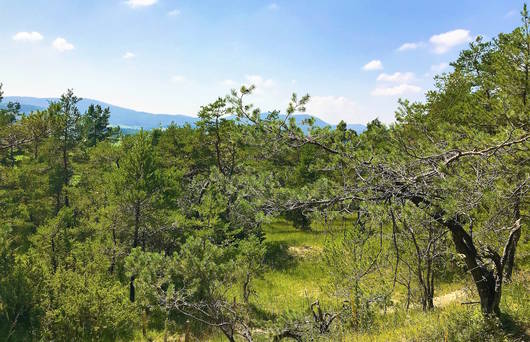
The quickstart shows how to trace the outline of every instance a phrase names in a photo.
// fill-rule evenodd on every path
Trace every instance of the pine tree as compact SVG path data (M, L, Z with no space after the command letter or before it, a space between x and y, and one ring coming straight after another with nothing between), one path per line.
M110 110L108 107L104 109L99 105L95 105L91 104L88 109L85 115L85 120L84 124L87 143L88 146L95 146L99 142L104 140L111 135L111 130L109 126Z
M61 191L63 192L64 206L70 206L68 194L65 188L68 186L73 171L70 162L70 158L69 154L73 148L77 145L80 139L81 130L81 115L77 106L77 103L82 99L74 95L73 89L69 89L66 93L62 95L58 103L59 109L55 116L55 136L58 141L60 147L62 158L62 167L60 170L60 177L62 180ZM58 208L60 205L58 202Z

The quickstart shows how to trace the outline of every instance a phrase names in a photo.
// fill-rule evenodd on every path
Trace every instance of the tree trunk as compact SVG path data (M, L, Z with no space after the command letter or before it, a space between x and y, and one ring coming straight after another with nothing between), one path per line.
M134 229L133 246L131 247L136 248L138 245L139 234L140 218L140 205L137 203L135 206L135 220ZM133 274L130 279L130 294L130 301L133 302L135 301L135 288L134 283L135 277Z
M230 342L235 342L234 333L232 328L231 327L221 326L221 330L228 340Z
M430 294L432 293L430 289L426 287L425 286L422 298L422 307L423 311L427 311L432 310L434 309L433 296Z
M250 292L250 273L248 272L247 271L245 280L243 284L243 297L245 304L248 304L249 300Z
M506 261L504 278L506 282L511 282L512 274L515 261L515 255L516 247L521 235L520 223L518 224L516 223L515 231L513 233L513 245L504 252L507 254ZM514 215L516 222L520 222L521 215L520 210L520 193L518 198L515 204Z
M412 295L411 291L410 282L407 287L407 294L406 309L407 313L410 307L410 303Z
M68 135L65 131L65 139L63 147L63 182L64 198L64 203L66 207L69 207L69 200L67 192L64 188L68 185L69 180L68 173L68 168L67 147Z
M116 256L117 244L116 229L115 222L113 222L112 225L112 232L113 248L111 262L111 264L109 268L109 273L111 274L115 273L114 272L116 261Z
M13 145L11 145L10 148L10 153L11 167L13 168L15 166L14 149Z
M431 257L432 256L428 256L426 273L425 277L426 281L424 289L424 293L425 305L424 309L425 311L434 309L434 305L433 301L434 295L434 271L432 265L433 261ZM429 251L426 252L429 253Z
M133 274L130 279L130 290L129 288L130 301L133 302L135 301L135 288L134 283L135 277Z
M140 218L140 204L138 203L136 203L134 210L134 215L135 219L134 224L134 230L133 243L132 247L135 248L138 246L139 238Z
M55 273L57 268L57 264L55 246L55 240L53 235L51 238L51 248L52 254L51 259L53 273Z
M508 252L509 253L506 261L505 270L505 280L506 282L510 282L512 278L512 274L515 260L515 256L516 246L521 235L521 231L520 228L515 232L514 237L514 247L509 249Z
M57 215L59 212L61 208L61 191L59 190L55 195L55 208L56 206L55 214Z
M473 238L464 230L464 224L460 221L458 215L448 219L443 218L445 213L440 207L431 216L437 222L449 230L457 252L464 255L467 268L471 274L479 295L482 312L487 315L500 315L500 310L499 305L502 293L503 271L504 266L506 265L511 254L515 254L518 237L520 234L520 218L516 220L505 246L502 258L493 250L486 248L488 254L484 256L493 261L494 265L494 269L490 270L479 255L473 242ZM413 204L428 203L422 197L410 197L408 198Z
M220 172L224 175L225 175L222 164L221 157L221 153L220 148L221 140L219 132L219 125L218 118L216 117L215 121L216 131L215 129L216 134L215 147L217 163L217 166Z
M409 232L415 247L417 263L417 271L418 281L423 291L421 300L422 304L422 310L425 311L434 309L433 298L433 294L434 290L433 286L433 280L432 259L428 257L426 266L425 271L423 265L423 258L422 260L424 254L420 248L419 244L418 244L414 230L403 219L403 223ZM431 235L429 232L429 238Z
M38 141L35 137L34 139L34 159L36 160L38 156Z
M467 267L471 274L478 292L482 311L488 315L499 315L500 311L499 306L502 288L502 272L498 272L488 269L481 259L477 252L470 235L464 230L462 224L454 218L444 222L444 225L451 231L451 235L457 252L464 255Z

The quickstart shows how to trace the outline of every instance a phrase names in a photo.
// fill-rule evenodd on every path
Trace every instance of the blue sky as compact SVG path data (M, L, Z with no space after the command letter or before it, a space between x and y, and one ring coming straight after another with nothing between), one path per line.
M424 92L432 86L434 74L448 70L447 64L458 56L458 51L477 35L492 37L501 32L510 31L519 24L519 12L524 2L507 0L455 1L367 1L317 1L305 0L247 1L113 0L0 0L0 80L7 95L50 97L58 95L72 87L80 96L148 112L196 115L199 108L242 84L254 83L258 88L251 100L263 110L284 109L292 92L308 93L314 97L307 110L332 124L342 119L349 123L365 123L377 117L386 122L392 122L398 98L422 99Z

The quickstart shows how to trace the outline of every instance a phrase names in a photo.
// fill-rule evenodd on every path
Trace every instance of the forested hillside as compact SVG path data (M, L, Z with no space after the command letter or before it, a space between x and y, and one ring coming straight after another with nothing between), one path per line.
M110 109L95 105L82 112L78 109L79 97L70 89L46 109L22 115L19 103L10 103L0 111L0 334L5 341L180 341L210 340L247 341L375 341L527 341L530 337L530 245L528 229L530 210L530 19L525 6L520 27L489 40L478 38L452 63L452 72L437 76L424 102L400 101L393 124L387 126L374 119L360 135L342 123L335 128L317 126L308 118L309 131L299 128L292 115L303 112L311 97L293 95L287 109L264 114L246 101L255 87L243 87L202 107L195 125L174 126L126 135L109 126Z
M155 114L137 111L121 107L108 104L97 100L89 99L82 99L76 104L80 111L85 112L92 105L98 105L104 108L108 107L111 113L108 123L114 127L118 127L130 131L137 131L141 129L165 128L172 124L180 126L188 124L194 126L198 118L191 116L175 114ZM56 102L60 99L52 98L17 97L12 96L4 98L4 103L0 103L0 109L5 109L10 102L21 104L20 113L29 114L34 111L45 110L50 102ZM297 124L307 132L307 127L303 121L313 117L307 114L297 114L292 116L296 119ZM358 133L362 133L366 127L360 124L348 124L347 127L354 130ZM333 126L315 116L313 125L318 127ZM229 117L231 120L235 117Z

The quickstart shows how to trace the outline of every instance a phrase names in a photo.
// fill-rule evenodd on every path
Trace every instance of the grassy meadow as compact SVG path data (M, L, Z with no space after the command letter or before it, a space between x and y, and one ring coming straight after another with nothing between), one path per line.
M369 329L363 331L353 332L347 327L334 330L332 335L316 338L321 340L352 341L369 342L380 341L528 341L530 334L530 273L521 271L516 274L512 283L505 286L501 304L503 315L500 320L488 320L484 318L478 305L464 304L478 300L472 282L465 273L457 273L448 278L437 283L435 295L435 309L431 312L423 312L419 303L413 303L407 312L404 308L404 299L407 291L401 286L397 286L392 296L392 302L385 312L382 308L376 314ZM339 309L342 303L333 294L331 280L321 257L326 244L345 230L346 224L341 222L332 225L312 224L311 230L299 230L286 221L278 220L265 227L267 249L266 262L267 266L265 274L254 282L255 293L250 300L253 313L262 323L282 320L287 321L291 318L310 313L309 306L318 299L324 309ZM225 337L216 330L206 331L192 327L187 337L192 341L207 341L218 342L225 341ZM258 341L271 341L274 330L256 329L253 337ZM168 337L168 341L186 341L186 335L181 332L187 330L185 325L175 327L176 332ZM522 260L526 265L528 261L529 242L523 238L524 243L521 247ZM163 332L153 330L149 336L155 341L164 341ZM231 294L241 301L239 288L234 288ZM138 333L138 341L142 340L142 334Z

